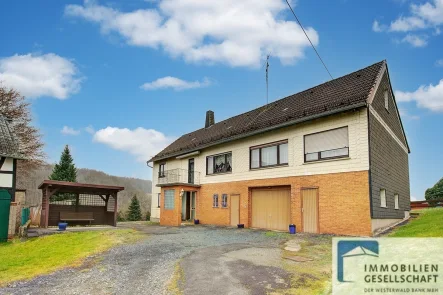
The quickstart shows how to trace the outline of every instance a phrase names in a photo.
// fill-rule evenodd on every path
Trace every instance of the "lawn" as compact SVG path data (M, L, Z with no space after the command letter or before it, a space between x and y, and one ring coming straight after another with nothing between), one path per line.
M416 211L420 213L418 217L412 220L405 225L399 227L392 232L389 236L392 237L443 237L443 208L432 208L430 209L425 209Z
M20 280L29 279L36 276L49 273L64 267L71 267L80 266L86 257L107 250L113 246L138 240L141 236L136 230L109 230L105 231L77 232L58 234L30 239L23 242L16 240L11 242L0 244L0 286L16 280Z

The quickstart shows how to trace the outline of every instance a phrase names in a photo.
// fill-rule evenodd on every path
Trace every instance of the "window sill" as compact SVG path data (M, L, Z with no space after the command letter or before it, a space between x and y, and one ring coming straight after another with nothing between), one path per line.
M345 160L349 160L352 158L350 157L343 157L339 158L327 159L321 160L306 162L304 162L303 165L308 165L318 163L330 162L335 161Z
M388 207L386 206L380 206L380 208L383 208L388 209Z
M220 207L220 209L228 209L228 207Z
M231 172L224 172L220 173L206 174L206 176L214 176L221 175L232 174L232 170Z
M254 168L250 168L249 171L263 170L266 169L280 168L283 167L289 167L289 165L287 164L283 164L281 165L276 165L264 167Z

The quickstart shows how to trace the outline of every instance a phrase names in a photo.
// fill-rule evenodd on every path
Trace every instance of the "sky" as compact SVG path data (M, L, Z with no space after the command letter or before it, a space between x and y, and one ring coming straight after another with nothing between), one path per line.
M179 136L203 127L206 110L213 110L218 121L266 104L265 59L270 53L269 82L269 100L273 101L327 81L329 77L287 6L285 0L234 0L214 1L192 0L70 1L18 0L0 2L0 25L3 29L0 50L0 80L3 85L16 88L31 101L34 124L39 127L44 139L48 163L58 162L64 144L70 146L77 166L100 170L113 175L151 179L152 171L146 165L146 161ZM413 1L402 0L354 1L317 1L297 0L290 3L333 76L338 77L385 59L388 63L391 80L411 150L409 159L412 199L423 199L425 190L435 184L443 175L443 50L443 0Z

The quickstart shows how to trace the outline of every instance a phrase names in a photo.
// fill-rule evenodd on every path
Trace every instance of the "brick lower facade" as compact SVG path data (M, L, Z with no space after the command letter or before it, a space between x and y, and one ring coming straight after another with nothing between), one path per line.
M181 204L180 191L197 191L196 210L196 216L202 224L230 225L230 199L227 208L213 208L213 194L218 194L220 199L222 194L235 195L240 195L240 222L249 228L251 224L251 188L279 186L289 186L291 190L291 222L297 226L297 231L303 231L301 207L301 188L318 187L319 191L319 233L328 233L348 235L371 236L371 219L370 212L368 171L351 172L304 176L298 176L267 179L204 184L199 188L182 186L166 187L161 188L161 205L160 224L178 226L181 222ZM164 210L164 193L166 189L175 189L174 210Z

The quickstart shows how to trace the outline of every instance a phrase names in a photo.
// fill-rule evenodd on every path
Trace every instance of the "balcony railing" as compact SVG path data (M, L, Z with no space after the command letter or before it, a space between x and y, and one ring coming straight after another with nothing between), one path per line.
M165 171L159 171L158 176L158 184L160 185L171 184L190 184L199 185L200 183L200 172L186 170L177 168L178 169L174 169Z

